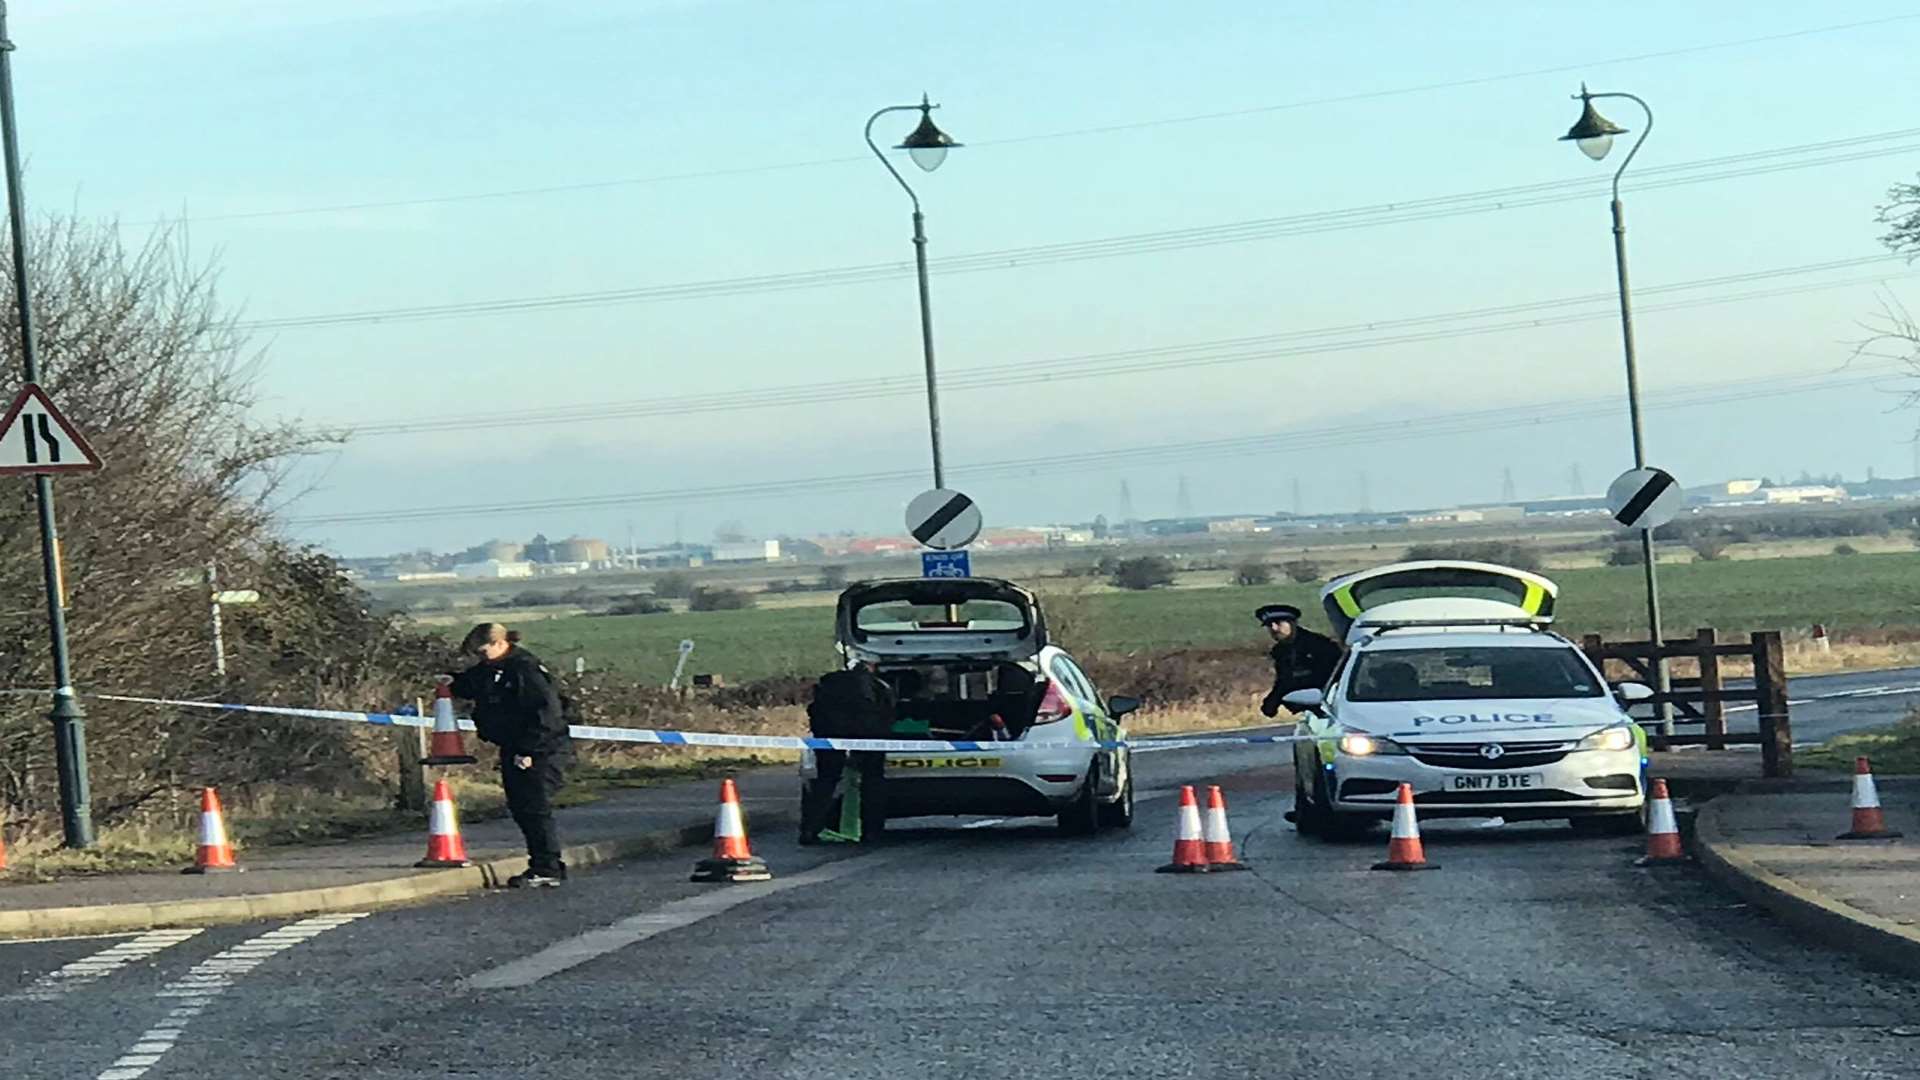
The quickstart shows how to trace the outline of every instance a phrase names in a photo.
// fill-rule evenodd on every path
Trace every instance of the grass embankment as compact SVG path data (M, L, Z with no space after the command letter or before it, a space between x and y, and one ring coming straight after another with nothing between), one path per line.
M1834 737L1817 748L1795 750L1795 764L1806 767L1851 772L1857 757L1869 757L1875 775L1896 774L1920 774L1920 712L1915 712L1899 723L1882 728Z

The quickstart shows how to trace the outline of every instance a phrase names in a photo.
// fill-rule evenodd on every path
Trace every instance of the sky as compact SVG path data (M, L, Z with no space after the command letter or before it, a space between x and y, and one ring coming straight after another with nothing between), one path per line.
M261 349L261 413L357 433L300 466L284 515L290 533L349 556L575 533L640 543L707 539L724 524L755 534L898 530L906 501L932 483L908 200L861 140L870 113L932 95L936 120L962 145L931 175L895 158L925 206L948 484L974 496L993 526L1120 517L1123 482L1139 517L1174 515L1182 480L1195 513L1328 512L1495 500L1598 490L1631 463L1606 185L1647 119L1630 100L1596 102L1627 134L1602 165L1557 139L1579 115L1579 85L1640 95L1658 118L1623 180L1649 461L1692 484L1748 475L1912 475L1917 459L1898 366L1848 361L1886 304L1920 305L1920 268L1885 256L1873 214L1888 187L1920 171L1920 117L1911 107L1920 5L1618 2L1603 9L1527 3L937 3L918 0L577 0L539 5L478 0L17 0L8 7L29 209L113 221L136 240L164 222L196 258L218 264L222 295ZM882 116L875 139L895 144L918 115Z

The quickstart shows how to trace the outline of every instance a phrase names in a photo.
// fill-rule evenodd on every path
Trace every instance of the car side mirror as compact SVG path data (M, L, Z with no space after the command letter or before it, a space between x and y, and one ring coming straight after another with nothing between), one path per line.
M1300 689L1287 694L1282 698L1282 702L1293 712L1316 711L1322 708L1325 702L1325 693L1318 689Z
M1140 698L1129 696L1114 696L1108 703L1108 712L1109 716L1116 719L1138 711L1143 707L1144 701Z
M1622 704L1629 705L1649 701L1655 696L1655 691L1643 683L1627 682L1618 685L1615 689L1615 696Z

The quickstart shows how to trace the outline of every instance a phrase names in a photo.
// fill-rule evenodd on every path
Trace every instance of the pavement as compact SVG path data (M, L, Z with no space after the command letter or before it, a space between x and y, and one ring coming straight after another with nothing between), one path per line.
M1142 799L1134 829L1063 838L1045 820L929 819L894 824L876 849L798 848L789 829L759 830L753 841L777 876L765 885L703 886L687 882L688 852L619 860L553 891L486 891L431 905L91 940L0 942L0 1058L9 1074L43 1080L253 1076L371 1080L548 1075L839 1080L901 1076L1091 1078L1338 1075L1484 1076L1769 1078L1914 1076L1920 985L1829 950L1722 886L1699 865L1638 870L1636 839L1578 837L1558 822L1485 829L1470 822L1431 822L1424 830L1432 874L1373 874L1385 833L1352 844L1304 840L1282 821L1293 784L1285 746L1169 750L1137 758ZM1246 874L1165 875L1177 784L1223 782Z
M468 892L500 884L526 866L524 842L512 820L498 819L461 826L473 868L426 870L412 866L426 853L426 831L319 845L237 853L242 872L201 875L161 872L97 875L26 884L0 884L0 938L120 932L170 926L199 926L256 919L382 907ZM710 841L719 785L713 780L611 792L596 802L559 811L565 861L578 868ZM736 777L750 830L790 829L797 826L797 780L793 767L746 771Z

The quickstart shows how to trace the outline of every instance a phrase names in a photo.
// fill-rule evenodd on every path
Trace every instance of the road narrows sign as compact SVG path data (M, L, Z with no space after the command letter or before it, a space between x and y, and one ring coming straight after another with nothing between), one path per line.
M37 384L28 383L15 397L0 422L0 474L49 474L98 470L102 462L82 435L66 418Z
M1673 520L1684 507L1684 493L1673 475L1657 468L1641 468L1627 471L1615 480L1608 490L1607 504L1617 522L1626 528L1645 529L1656 528Z
M983 519L977 504L965 494L947 489L931 489L914 498L907 508L906 527L915 540L928 547L940 550L962 549L978 537L983 525Z

